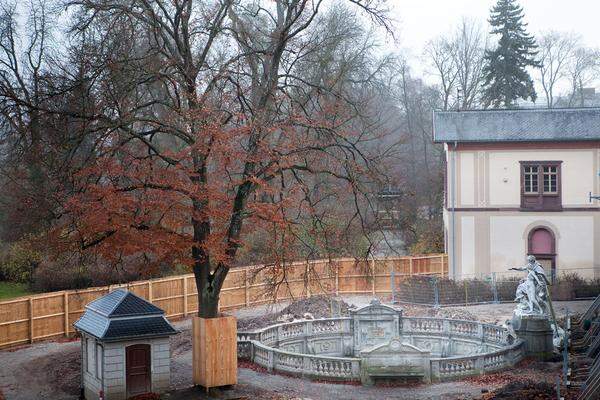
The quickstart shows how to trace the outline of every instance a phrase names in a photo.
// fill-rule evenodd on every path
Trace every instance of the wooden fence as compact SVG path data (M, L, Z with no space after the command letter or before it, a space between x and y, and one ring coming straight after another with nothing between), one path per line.
M368 261L351 259L320 260L292 263L285 266L285 274L272 266L253 266L237 268L230 270L220 295L220 310L229 310L320 294L391 294L391 272L393 268L397 286L402 279L414 275L446 275L448 266L446 254L425 256L389 258ZM74 332L72 325L81 315L86 304L116 288L123 287L148 300L164 310L170 320L185 318L198 310L198 300L193 273L158 279L131 282L126 284L65 291L22 297L0 303L0 348L61 336L68 336ZM279 280L284 280L283 284L275 284Z

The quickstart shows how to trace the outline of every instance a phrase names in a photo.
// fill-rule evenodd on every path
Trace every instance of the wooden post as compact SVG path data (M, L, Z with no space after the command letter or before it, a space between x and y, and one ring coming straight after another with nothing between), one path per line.
M247 265L244 269L244 279L245 285L244 283L245 301L245 306L249 308L250 302L249 283L249 276L248 269Z
M373 259L371 259L372 275L372 285L371 283L372 289L372 295L375 295L375 260Z
M187 317L188 301L188 287L187 276L183 276L183 312L184 318Z
M237 384L237 336L236 319L230 316L205 319L195 316L192 321L192 372L194 384L207 388Z
M337 262L335 265L335 293L337 297L339 294L339 265Z
M29 301L29 342L32 343L33 343L33 321L34 323L33 316L33 300L30 296Z
M414 273L413 266L413 258L412 255L409 259L409 276L412 277Z
M69 332L69 307L68 298L69 294L66 290L64 293L63 301L64 299L64 316L65 314L64 321L64 326L65 336L67 336L68 338Z
M310 276L310 266L308 260L306 263L306 271L305 269L306 277L307 289L306 293L306 297L309 298L311 297L311 292L310 281L311 283Z
M152 282L150 279L148 282L148 301L151 302L152 302L153 297Z
M447 276L448 266L448 260L447 255L442 255L442 264L443 262L442 276Z

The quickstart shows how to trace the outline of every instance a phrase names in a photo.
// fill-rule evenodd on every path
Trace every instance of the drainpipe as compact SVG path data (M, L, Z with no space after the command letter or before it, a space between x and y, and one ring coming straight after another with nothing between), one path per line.
M456 279L456 222L455 210L456 206L456 186L457 182L456 177L456 154L457 142L455 141L454 143L451 160L451 182L452 180L451 189L451 208L452 206L451 215L451 230L452 234L451 249L452 254L451 259L451 267L449 272L452 279Z

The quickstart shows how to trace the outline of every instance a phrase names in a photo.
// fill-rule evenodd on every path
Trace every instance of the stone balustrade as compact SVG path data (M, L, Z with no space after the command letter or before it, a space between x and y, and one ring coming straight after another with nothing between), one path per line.
M295 321L274 325L252 332L238 332L238 354L240 358L249 360L265 368L270 372L275 371L302 377L349 381L361 380L361 358L350 357L353 337L353 322L350 317ZM499 326L472 321L466 321L437 318L403 317L401 321L401 335L404 341L431 346L431 380L436 381L456 380L464 377L498 371L514 365L523 358L523 344L522 340L509 341L506 329ZM435 351L435 343L444 344L455 351L475 352L473 354L443 356L444 351ZM322 354L333 352L337 354Z
M240 357L246 357L250 354L250 360L259 365L265 368L270 372L274 371L281 372L297 376L315 378L325 378L335 380L339 380L350 381L359 379L360 375L360 359L356 358L342 357L336 357L302 354L294 353L277 349L267 346L255 341L238 343L238 350L241 346L245 349L241 351ZM252 349L247 349L248 344Z
M475 321L458 320L439 318L417 317L404 317L402 330L403 334L422 334L461 337L473 339L479 339L487 343L497 345L508 345L508 338L506 329L500 326L482 323Z

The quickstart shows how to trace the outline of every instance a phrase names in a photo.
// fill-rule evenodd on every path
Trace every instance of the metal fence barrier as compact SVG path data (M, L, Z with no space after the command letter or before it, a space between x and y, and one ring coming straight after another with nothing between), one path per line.
M565 345L563 349L563 363L562 376L564 386L568 387L572 386L580 388L578 400L594 400L600 398L600 321L598 317L600 310L600 295L595 300L581 317L577 318L570 317L568 310L565 321Z
M506 273L493 273L486 275L464 275L459 279L455 280L443 277L426 275L406 277L400 279L392 278L390 290L392 294L392 301L400 303L434 306L432 307L484 304L494 304L514 301L516 289L524 274L517 272L508 272ZM550 293L552 300L567 301L594 298L600 294L600 278L595 277L600 272L593 269L572 269L556 276L550 286Z

